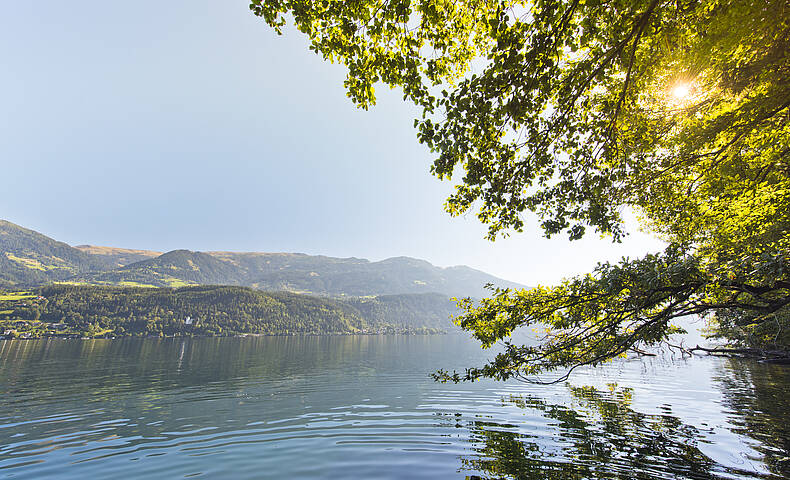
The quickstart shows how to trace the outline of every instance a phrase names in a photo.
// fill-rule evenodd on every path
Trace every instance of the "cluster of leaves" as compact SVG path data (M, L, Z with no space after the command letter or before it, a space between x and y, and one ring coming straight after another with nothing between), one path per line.
M280 32L289 14L297 29L309 36L313 50L349 67L346 84L350 97L365 109L374 101L373 86L376 82L403 87L404 97L423 108L423 116L415 121L419 139L437 154L431 171L441 179L461 178L445 207L454 216L476 209L479 219L489 226L488 238L524 229L524 213L534 213L545 236L563 233L576 240L590 229L618 240L624 235L623 211L636 210L646 226L664 237L671 246L665 253L600 267L589 276L572 279L558 286L517 292L501 289L478 306L467 300L459 323L487 345L504 340L507 351L486 367L446 378L523 377L553 368L595 364L644 344L653 344L676 331L670 320L686 314L712 314L716 334L737 343L788 348L790 282L787 274L790 237L790 6L783 0L507 0L439 2L401 0L323 1L252 1L251 9ZM514 346L505 340L516 327L529 325L550 329L538 346Z
M429 110L437 103L429 88L451 78L457 78L468 70L469 63L487 47L491 40L487 33L490 24L499 21L501 7L489 0L435 1L431 0L315 1L291 0L251 0L250 9L281 34L289 16L298 30L310 37L311 49L327 60L342 63L349 69L345 84L352 102L366 109L376 102L374 85L379 82L403 88L404 96Z
M677 214L718 226L717 212L705 209L738 211L750 205L722 205L755 186L755 177L768 185L755 194L754 203L772 202L762 215L768 218L789 200L787 190L777 184L787 173L788 50L788 6L781 0L702 1L618 0L461 1L457 2L367 0L349 2L255 1L250 5L253 12L281 32L289 13L297 29L311 37L311 48L328 60L342 62L349 68L346 83L351 100L366 108L376 100L372 90L376 82L403 87L404 97L424 107L424 117L417 121L420 140L439 153L432 170L440 178L450 178L460 166L466 174L447 203L450 213L461 214L480 201L479 219L490 225L491 237L508 228L523 228L522 211L538 213L547 236L563 231L578 239L589 225L601 232L622 235L620 209L627 204L647 209L652 219L678 227ZM474 58L484 58L482 73L463 77ZM678 205L679 194L695 199L716 196L704 204ZM681 84L688 86L690 98L672 99L671 90ZM663 226L676 235L688 230Z
M594 366L615 357L656 345L683 330L673 325L673 320L691 315L702 315L717 312L717 335L734 340L749 340L751 346L781 348L788 346L786 312L790 303L790 261L787 257L743 260L741 265L731 265L722 273L720 264L712 264L671 246L664 252L614 264L600 264L592 274L563 281L562 285L522 290L496 289L492 297L475 304L470 298L461 301L465 314L458 319L461 327L471 332L486 348L500 341L505 348L490 363L481 367L467 369L464 374L440 372L434 376L439 380L458 381L489 377L505 380L512 377L537 382L535 375L563 366L568 367L560 377L551 379L551 383L565 380L574 369L586 365ZM535 345L520 345L507 340L517 329L531 326L538 332L540 342ZM752 269L756 264L782 272L764 273L764 282L754 284L756 275Z

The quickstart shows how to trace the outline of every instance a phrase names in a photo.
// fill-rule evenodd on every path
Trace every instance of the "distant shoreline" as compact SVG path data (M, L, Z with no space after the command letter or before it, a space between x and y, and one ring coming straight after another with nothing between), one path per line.
M440 333L451 328L450 317L458 311L455 303L440 295L408 295L353 299L330 299L283 292L261 292L247 287L227 286L205 286L183 287L178 289L60 285L51 285L34 289L0 295L0 337L9 339L43 338L196 337L223 337L253 335L282 336L300 335L399 334L417 335Z
M136 339L169 339L226 338L270 337L318 337L363 336L367 337L374 336L425 336L448 335L451 333L443 330L434 330L436 331L416 332L377 332L365 333L361 332L353 333L291 333L257 334L219 335L163 336L137 336L131 335L125 336L101 337L68 336L46 335L35 337L8 337L0 336L0 341L21 341L44 340L113 340Z

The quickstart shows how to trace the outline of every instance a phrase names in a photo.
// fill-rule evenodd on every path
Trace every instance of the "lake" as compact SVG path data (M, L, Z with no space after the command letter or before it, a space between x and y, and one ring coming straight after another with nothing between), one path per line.
M491 356L472 341L457 335L429 336L362 336L0 341L0 478L116 479L123 478L395 478L652 479L783 478L790 475L790 368L747 361L707 357L683 358L671 355L620 361L574 374L568 383L548 386L488 381L457 385L435 383L428 375L437 369L463 369Z

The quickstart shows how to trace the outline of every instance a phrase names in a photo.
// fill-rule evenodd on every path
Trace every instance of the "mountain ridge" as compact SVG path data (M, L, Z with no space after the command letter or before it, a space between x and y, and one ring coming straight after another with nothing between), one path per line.
M245 286L264 291L287 291L324 296L340 296L359 297L383 295L438 293L450 296L482 297L488 293L483 287L488 283L507 288L524 288L520 285L464 265L438 267L425 260L401 255L376 261L355 257L344 258L284 252L243 252L221 251L199 252L182 249L163 252L82 245L74 247L0 219L0 280L11 285L38 285L52 281L105 285L162 287L179 287L191 285L226 285Z
M165 252L114 247L90 245L77 245L73 247L88 254L106 258L118 267L122 267L126 265L147 259L156 257L161 255Z

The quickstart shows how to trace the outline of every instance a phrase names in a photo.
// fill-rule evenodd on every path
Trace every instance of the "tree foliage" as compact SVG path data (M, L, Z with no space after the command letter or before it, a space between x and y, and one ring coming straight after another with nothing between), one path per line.
M590 230L619 240L624 236L623 212L636 210L646 227L664 237L671 246L663 253L601 265L589 275L568 280L560 285L523 291L499 290L478 305L466 300L459 323L487 345L506 339L515 329L534 324L549 331L538 346L511 345L489 365L449 379L524 376L552 369L597 363L643 345L655 344L673 332L672 319L688 314L710 315L717 334L735 342L786 349L790 298L790 236L790 6L785 0L460 0L456 1L398 0L324 1L252 0L251 10L280 32L289 20L311 39L311 48L328 60L342 63L349 69L345 85L352 100L365 109L375 102L374 84L402 87L404 97L424 110L415 122L419 139L436 154L431 172L440 178L457 180L445 207L453 216L475 210L492 238L525 228L525 214L532 214L547 237L562 233L575 240Z

